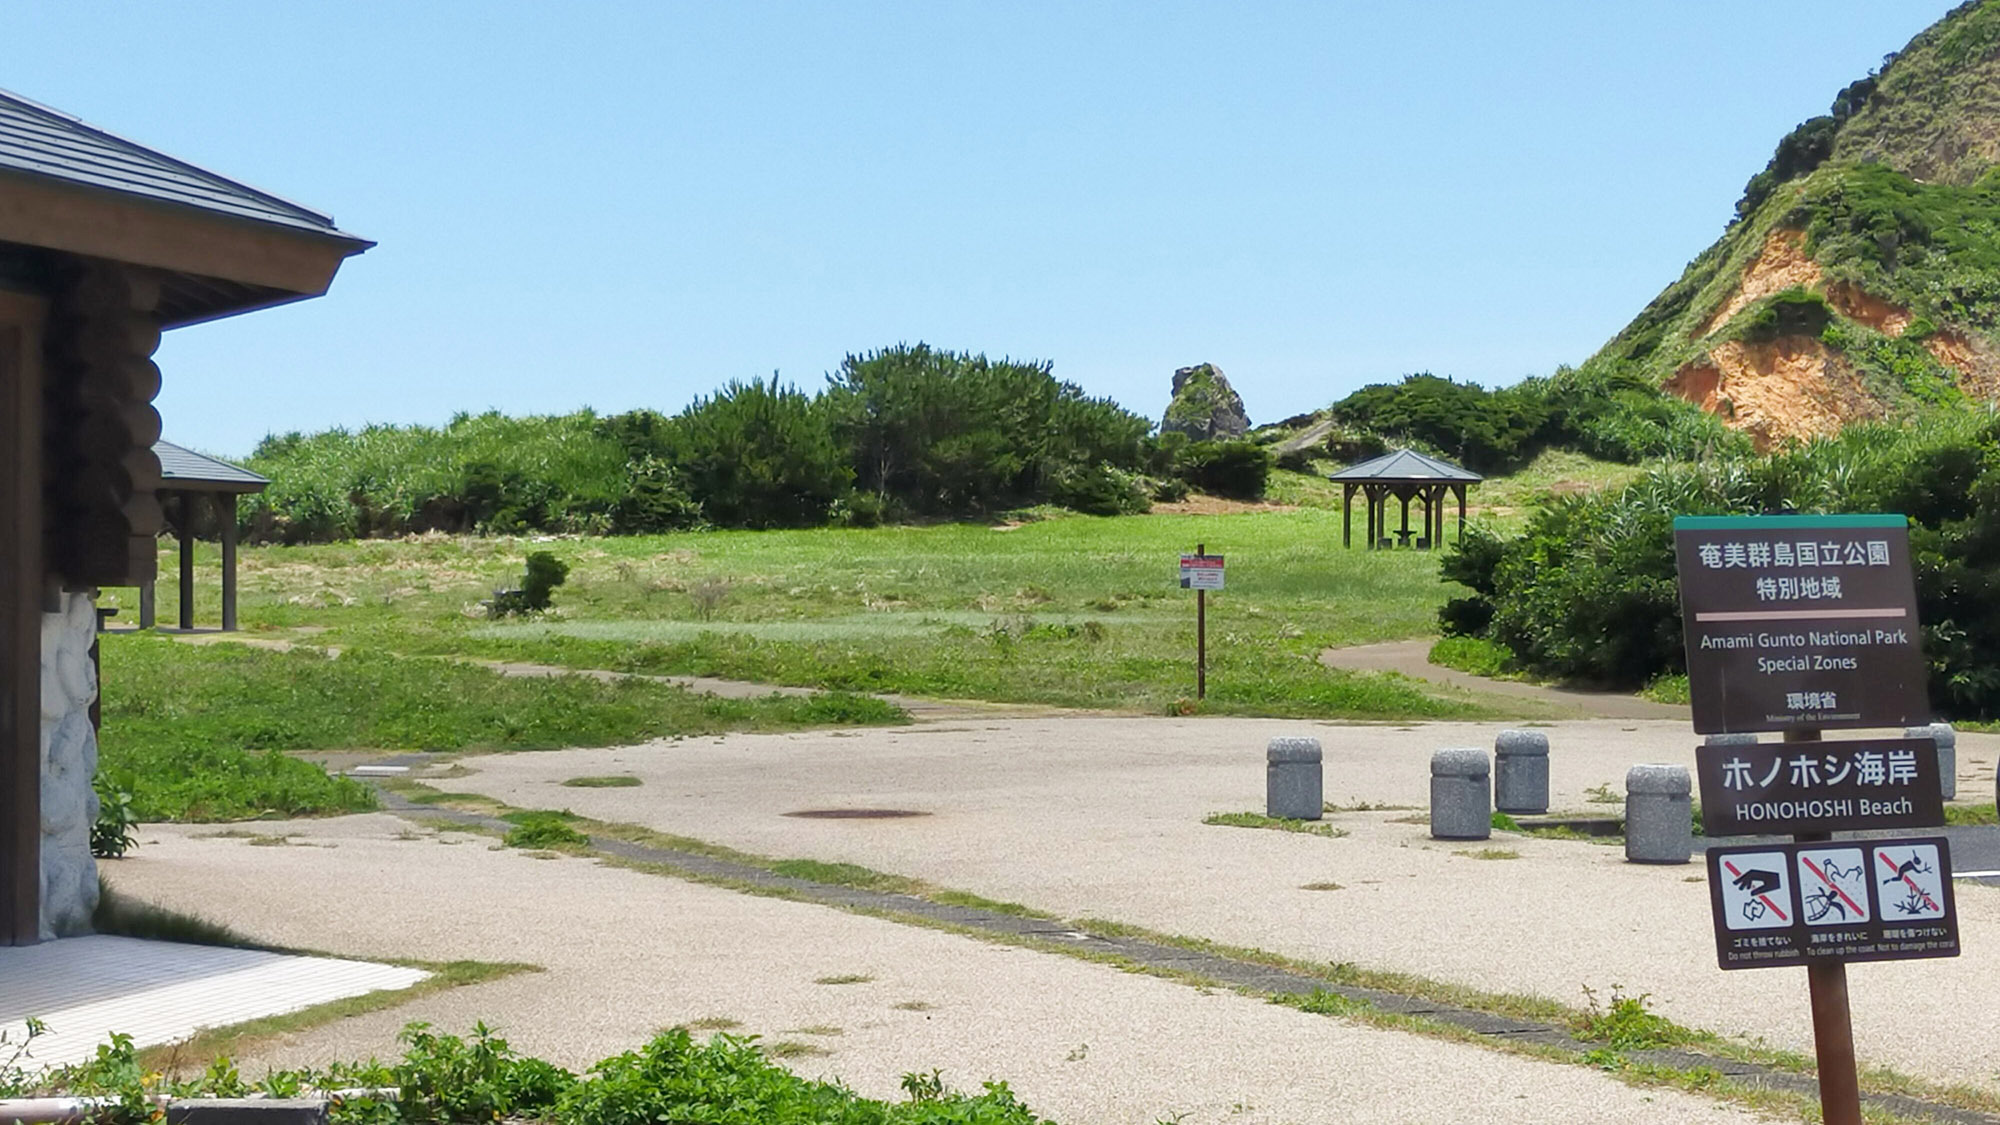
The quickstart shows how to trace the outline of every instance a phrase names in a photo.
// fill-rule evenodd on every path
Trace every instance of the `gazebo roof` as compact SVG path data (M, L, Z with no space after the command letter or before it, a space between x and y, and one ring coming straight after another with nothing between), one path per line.
M1483 476L1447 462L1406 449L1401 449L1347 467L1328 476L1331 481L1346 483L1395 483L1402 482L1425 483L1469 483L1483 481Z
M162 466L161 477L164 489L186 491L254 493L263 491L270 483L268 479L233 464L198 453L166 441L157 441L152 448Z

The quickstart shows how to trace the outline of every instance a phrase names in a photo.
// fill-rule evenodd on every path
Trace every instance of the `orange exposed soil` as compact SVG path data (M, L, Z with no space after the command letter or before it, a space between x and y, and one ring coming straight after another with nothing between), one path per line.
M1868 293L1849 282L1836 282L1827 288L1825 295L1830 306L1842 315L1890 337L1900 337L1910 325L1912 317L1908 310Z
M1697 339L1711 334L1744 308L1757 301L1795 287L1815 287L1823 277L1820 266L1806 255L1803 246L1804 232L1796 230L1773 231L1759 255L1746 271L1738 288L1722 306L1695 334Z
M1713 349L1704 361L1688 365L1669 379L1663 388L1721 417L1729 426L1749 433L1760 451L1789 440L1834 432L1847 422L1883 416L1884 411L1849 370L1815 337L1790 336L1766 343L1727 342Z

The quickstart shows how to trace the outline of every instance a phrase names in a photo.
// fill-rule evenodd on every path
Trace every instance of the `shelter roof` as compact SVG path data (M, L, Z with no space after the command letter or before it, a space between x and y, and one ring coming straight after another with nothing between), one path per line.
M233 464L195 452L184 447L163 440L155 443L153 449L162 466L161 478L165 489L246 493L262 492L269 483L268 479Z
M1468 483L1482 481L1484 476L1447 462L1406 449L1400 449L1347 467L1328 476L1331 481L1349 483L1440 482Z
M0 89L0 280L32 289L44 284L65 255L82 255L161 270L162 296L155 311L164 328L193 323L324 293L342 260L374 245L339 229L329 216L162 153L15 94Z
M328 216L140 145L67 114L0 89L0 168L57 179L231 216L344 237Z

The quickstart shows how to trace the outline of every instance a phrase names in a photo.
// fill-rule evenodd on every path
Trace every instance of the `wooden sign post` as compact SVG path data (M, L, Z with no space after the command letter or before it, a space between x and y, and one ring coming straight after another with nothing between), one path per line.
M1906 518L1892 515L1676 517L1675 537L1694 729L1697 733L1782 732L1782 742L1698 747L1697 764L1706 834L1792 832L1795 843L1712 847L1706 855L1719 968L1727 969L1806 965L1823 1118L1827 1125L1862 1125L1846 968L1846 962L1956 956L1960 949L1944 838L1837 840L1833 833L1942 825L1942 790L1936 746L1926 738L1821 743L1823 729L1901 727L1929 721Z
M1180 560L1180 586L1184 589L1194 589L1197 593L1197 700L1205 699L1206 685L1206 593L1210 590L1222 590L1224 586L1224 556L1207 556L1204 544L1198 544L1195 555L1181 555Z

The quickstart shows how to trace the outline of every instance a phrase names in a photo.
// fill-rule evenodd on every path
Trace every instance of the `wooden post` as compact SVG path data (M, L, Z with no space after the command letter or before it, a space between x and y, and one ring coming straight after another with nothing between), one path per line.
M184 632L194 629L194 544L195 492L179 491L177 509L179 516L179 565L180 627Z
M156 624L156 583L148 580L139 586L140 607L139 628L143 630L153 629Z
M218 495L217 509L220 522L222 581L222 628L225 632L237 630L237 548L238 544L237 513L238 496L233 492Z
M45 591L43 493L42 378L39 364L41 303L0 293L0 526L8 530L0 539L0 944L25 945L40 940L40 641Z
M1825 1125L1862 1125L1857 1068L1845 964L1839 961L1810 961L1806 964L1822 1114ZM1787 743L1819 742L1821 738L1819 731L1786 731L1782 740ZM1829 832L1795 834L1795 843L1817 842L1832 839Z
M1379 540L1376 502L1378 497L1374 485L1363 486L1367 509L1367 549L1372 551L1377 548Z
M1466 521L1467 495L1467 486L1461 483L1454 486L1458 504L1458 524L1457 533L1458 539L1462 544Z
M1197 696L1198 701L1205 699L1206 676L1205 661L1206 640L1205 613L1206 589L1197 589L1198 613ZM1205 556L1205 543L1198 543L1196 552L1197 556Z
M1355 487L1352 483L1343 483L1343 548L1351 548L1351 502Z

